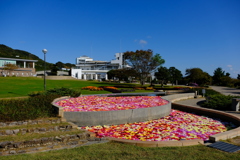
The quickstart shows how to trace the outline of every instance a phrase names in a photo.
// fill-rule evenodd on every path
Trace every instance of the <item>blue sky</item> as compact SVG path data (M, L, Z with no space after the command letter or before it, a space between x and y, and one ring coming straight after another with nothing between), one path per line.
M66 63L75 63L76 58L85 55L92 57L95 60L104 60L109 61L114 59L114 54L120 52L152 49L154 53L159 53L166 62L162 66L169 67L173 66L185 73L185 69L198 67L212 75L216 68L221 67L225 72L229 72L231 77L236 78L240 71L240 0L0 0L0 44L4 44L12 48L27 51L43 59L42 49L46 48L48 51L47 56L47 62L55 63L59 61Z

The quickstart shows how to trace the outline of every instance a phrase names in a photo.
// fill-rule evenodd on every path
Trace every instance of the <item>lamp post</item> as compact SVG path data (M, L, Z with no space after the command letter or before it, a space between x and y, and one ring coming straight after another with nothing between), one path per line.
M42 51L44 54L44 92L46 89L46 57L47 49L43 49Z

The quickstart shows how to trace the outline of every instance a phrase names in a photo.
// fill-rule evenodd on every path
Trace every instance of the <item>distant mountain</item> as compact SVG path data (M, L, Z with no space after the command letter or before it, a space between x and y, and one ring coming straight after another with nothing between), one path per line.
M26 51L16 49L12 49L12 48L7 46L3 44L0 44L0 57L10 58L23 59L37 60L39 61L35 64L35 68L37 71L45 69L44 68L44 60L41 59L37 56ZM60 62L63 66L63 67L67 68L71 68L71 67L76 65L68 63L65 64L61 62ZM46 69L51 69L54 65L54 64L46 62Z

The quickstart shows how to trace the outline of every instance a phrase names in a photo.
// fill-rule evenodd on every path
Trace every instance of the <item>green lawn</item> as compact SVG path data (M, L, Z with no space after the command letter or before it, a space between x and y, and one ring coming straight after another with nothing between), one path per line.
M156 148L140 147L124 144L113 142L101 144L96 144L88 146L84 146L76 148L45 152L29 154L18 155L8 156L4 156L0 158L2 160L45 160L95 160L143 160L141 159L152 160L154 159L159 160L236 160L240 159L240 155L238 151L238 153L230 153L224 152L202 145L193 146L185 147L172 147Z
M0 77L0 98L17 97L21 97L26 96L30 93L34 91L43 91L44 89L44 82L42 78L30 77ZM62 87L80 90L82 87L89 86L99 86L114 85L114 83L109 83L109 84L101 82L91 81L71 80L46 80L46 89L48 89ZM82 94L95 94L108 93L110 92L102 91L92 91L82 90Z
M36 91L43 91L44 89L44 81L42 78L32 77L0 77L0 98L4 98L21 97L28 96L29 93ZM81 90L82 86L83 87L90 86L106 86L123 85L127 85L132 87L137 86L141 86L138 84L126 84L102 82L93 81L73 80L48 80L47 78L46 83L46 87L47 91L49 89L62 87L74 89L79 90L83 93L81 94L100 94L109 93L111 92L103 91L95 91ZM136 92L153 92L150 90L139 90ZM148 86L150 85L145 85Z

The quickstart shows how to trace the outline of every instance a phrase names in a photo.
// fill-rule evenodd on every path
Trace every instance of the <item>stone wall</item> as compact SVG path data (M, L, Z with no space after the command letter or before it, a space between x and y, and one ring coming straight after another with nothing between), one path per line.
M47 127L36 128L32 128L28 129L30 128L13 129L0 130L0 136L18 135L23 135L27 133L43 133L55 131L62 131L71 130L72 128L72 126L70 125L62 125L60 126L49 127L45 128Z
M54 118L52 119L47 119L31 120L18 121L8 122L0 122L0 130L2 126L3 127L12 126L24 125L28 125L41 124L43 123L48 124L54 124L59 123L61 122L61 118Z
M59 118L51 118L49 119L30 120L26 121L6 122L1 122L0 131L0 138L5 136L10 137L18 137L23 135L28 136L26 135L41 134L41 138L36 138L28 140L19 141L15 140L7 141L0 141L0 156L15 155L15 154L30 153L46 151L55 150L61 149L72 148L84 145L88 145L96 143L104 143L109 141L104 138L96 138L94 133L89 132L84 130L79 130L77 133L77 126L71 123L66 124L62 124ZM43 124L41 123L48 124L47 127L33 127L37 124ZM47 134L47 132L53 133L58 131L59 134L56 136L47 136L53 134ZM74 134L67 134L69 133L73 133L74 130ZM21 129L15 129L19 127Z
M0 156L18 154L25 153L29 153L45 151L53 150L58 149L71 148L79 146L90 143L94 140L94 143L99 143L103 140L95 137L93 133L84 132L82 133L70 135L61 135L53 137L45 137L37 139L22 141L19 142L9 141L0 142Z

